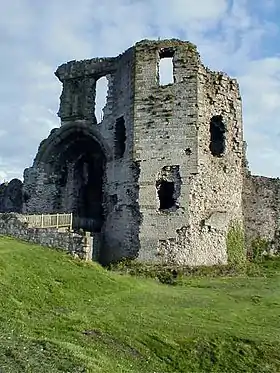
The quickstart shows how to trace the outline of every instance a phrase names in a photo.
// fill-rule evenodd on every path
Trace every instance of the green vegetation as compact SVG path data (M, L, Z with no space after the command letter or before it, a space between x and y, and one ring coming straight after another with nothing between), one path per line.
M227 248L228 260L229 264L238 265L242 264L246 261L246 257L244 247L244 232L239 222L232 222L232 224L227 234Z
M107 269L123 274L127 274L134 276L145 278L151 278L157 280L161 283L171 285L183 285L188 283L190 277L214 277L245 276L261 276L266 275L267 269L262 266L256 265L260 262L250 261L244 261L239 264L215 265L210 267L208 266L190 267L186 266L180 266L156 263L143 262L139 262L135 260L130 260L124 259L122 261L108 265Z
M86 263L72 259L63 253L7 238L0 237L0 299L1 303L0 320L0 369L6 373L29 372L33 373L79 372L126 373L213 372L217 373L256 372L280 372L280 260L267 260L254 265L254 274L259 273L255 278L242 275L214 277L210 270L207 277L191 276L181 277L180 286L165 285L156 280L108 271L93 263Z
M259 237L251 241L251 248L249 254L249 256L250 260L257 263L266 259L264 253L267 253L270 245L270 243L267 239L260 237Z

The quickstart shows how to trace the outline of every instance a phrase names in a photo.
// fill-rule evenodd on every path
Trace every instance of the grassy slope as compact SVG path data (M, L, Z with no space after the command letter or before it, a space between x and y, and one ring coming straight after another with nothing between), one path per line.
M193 278L186 281L185 285L174 287L160 284L153 280L135 278L108 272L95 264L87 264L74 260L62 253L6 238L0 237L0 372L42 372L103 372L163 373L172 372L280 372L280 264L276 265L270 278Z

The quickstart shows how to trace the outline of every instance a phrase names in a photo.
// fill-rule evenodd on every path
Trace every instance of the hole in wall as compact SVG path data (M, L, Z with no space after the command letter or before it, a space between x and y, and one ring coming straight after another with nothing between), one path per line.
M160 85L164 85L173 84L174 82L173 60L174 54L174 50L170 48L164 48L159 51L159 56L160 58L158 67L159 71L159 83Z
M174 182L171 182L163 180L159 183L158 188L158 194L160 202L160 209L169 209L175 206L175 201L174 196L173 198L175 188L174 186Z
M126 134L125 121L123 116L116 120L115 129L115 140L114 144L115 150L115 156L118 160L118 158L122 158L124 154L126 146Z
M159 210L176 210L178 207L178 199L181 193L181 186L182 182L181 180L179 166L175 165L176 166L167 166L163 167L158 176L156 183L156 187L158 195L159 201Z
M107 102L108 88L108 79L105 75L96 81L96 85L95 104L95 115L97 123L98 123L102 122L104 113L103 112L104 107L105 107Z
M225 138L226 128L221 115L216 115L211 118L210 125L210 145L209 147L211 152L213 156L220 157L224 154L225 150Z

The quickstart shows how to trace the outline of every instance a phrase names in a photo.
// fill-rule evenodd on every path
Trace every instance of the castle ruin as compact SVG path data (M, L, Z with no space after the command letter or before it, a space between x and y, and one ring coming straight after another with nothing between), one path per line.
M42 141L32 166L24 171L24 180L22 188L22 213L45 213L73 212L78 227L100 234L102 242L99 261L105 263L125 258L190 265L227 264L227 234L231 226L236 224L245 230L247 241L261 234L275 244L278 234L280 184L277 179L251 176L247 168L243 137L242 104L237 81L220 72L212 72L201 63L196 47L188 42L173 39L156 41L142 40L117 57L74 61L59 66L55 74L63 86L58 114L61 120L61 127L53 129L48 138ZM96 82L104 75L108 80L108 95L103 117L99 123L95 115ZM173 60L173 83L162 85L159 78L159 62L166 57Z

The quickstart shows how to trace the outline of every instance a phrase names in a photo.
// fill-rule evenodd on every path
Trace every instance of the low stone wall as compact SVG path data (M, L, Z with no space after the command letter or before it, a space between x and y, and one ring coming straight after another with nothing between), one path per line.
M34 228L28 228L28 224L24 215L13 213L0 213L0 235L9 236L44 246L66 251L75 257L87 260L92 260L92 239L89 234L81 235L67 231L60 231L56 229Z

